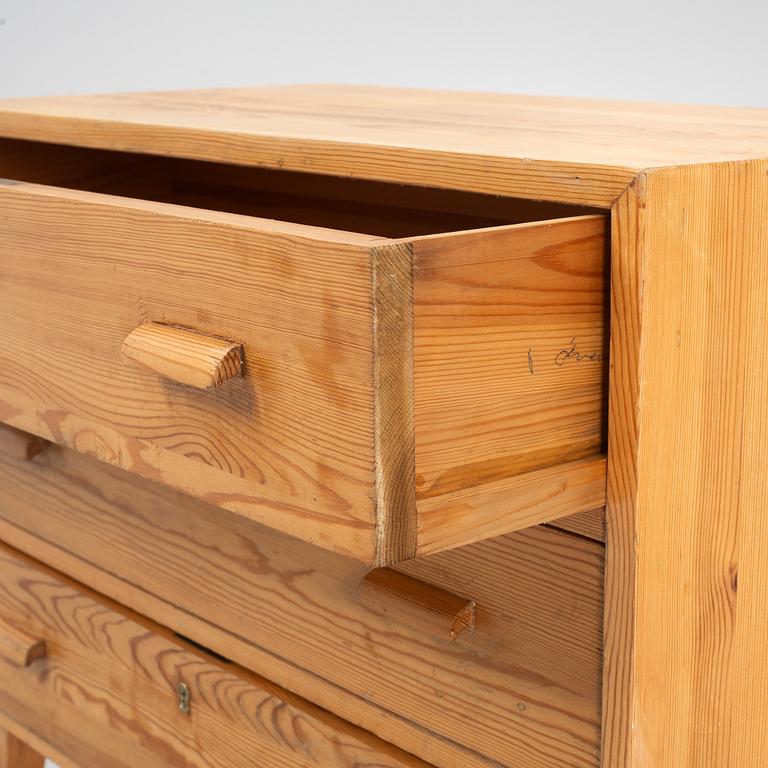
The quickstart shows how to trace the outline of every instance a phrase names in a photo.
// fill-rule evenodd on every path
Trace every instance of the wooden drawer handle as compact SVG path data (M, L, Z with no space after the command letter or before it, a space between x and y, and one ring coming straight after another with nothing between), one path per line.
M27 667L35 660L46 656L46 645L45 640L34 637L0 620L0 655L19 667Z
M359 591L363 602L374 611L383 613L410 625L422 623L424 628L453 640L464 631L474 631L476 622L476 603L472 600L458 596L441 588L419 580L390 568L379 568L368 573L361 582Z
M19 460L30 461L50 446L50 442L45 439L4 424L0 424L0 452L6 455Z
M243 362L243 345L182 328L158 323L146 323L134 329L123 342L122 351L126 357L173 381L201 389L210 389L218 386L227 380L241 374Z

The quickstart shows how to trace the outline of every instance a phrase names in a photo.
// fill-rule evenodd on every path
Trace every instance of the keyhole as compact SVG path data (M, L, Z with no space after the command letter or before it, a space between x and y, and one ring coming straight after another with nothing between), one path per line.
M180 682L177 687L178 699L178 707L180 712L185 715L189 715L191 710L190 699L190 691L188 686L185 682Z

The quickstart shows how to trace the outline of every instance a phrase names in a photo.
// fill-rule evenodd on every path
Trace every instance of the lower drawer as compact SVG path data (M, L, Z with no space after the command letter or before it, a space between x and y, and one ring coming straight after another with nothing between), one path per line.
M330 766L392 768L426 768L426 764L232 664L223 663L10 548L0 544L0 713L80 768L196 767L325 768Z
M456 633L417 599L369 587L363 565L277 533L186 496L55 445L27 460L22 450L15 457L0 447L0 536L91 586L441 768L493 768L524 765L530 768L596 766L598 761L602 651L602 578L604 551L602 543L541 526L403 564L397 568L423 586L434 586L476 606L475 628Z

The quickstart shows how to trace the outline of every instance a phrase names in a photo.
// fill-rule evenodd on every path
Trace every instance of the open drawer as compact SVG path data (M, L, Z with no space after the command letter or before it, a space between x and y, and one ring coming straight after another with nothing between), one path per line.
M3 139L0 149L0 234L0 420L369 565L384 565L597 507L604 501L605 466L602 456L606 373L606 220L605 216L478 195Z

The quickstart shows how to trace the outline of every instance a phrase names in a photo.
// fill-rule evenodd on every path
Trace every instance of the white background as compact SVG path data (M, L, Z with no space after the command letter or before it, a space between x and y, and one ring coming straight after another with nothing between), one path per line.
M768 106L768 2L764 0L609 0L498 0L313 0L215 0L0 0L0 97L124 90L144 90L291 82L339 82L408 85L443 88Z
M609 0L527 0L520 2L481 0L322 0L265 2L241 0L0 0L0 97L301 82L339 82L704 103L768 107L768 0L720 2L709 0Z

